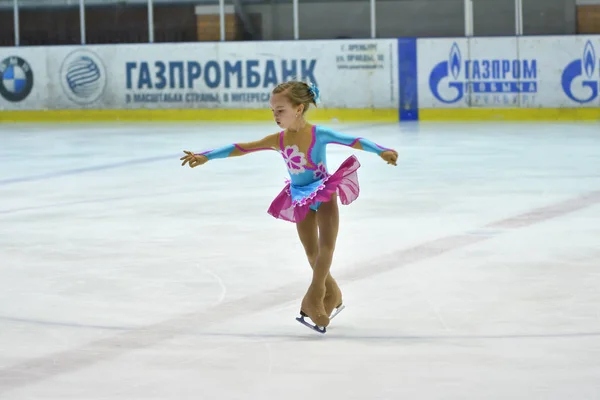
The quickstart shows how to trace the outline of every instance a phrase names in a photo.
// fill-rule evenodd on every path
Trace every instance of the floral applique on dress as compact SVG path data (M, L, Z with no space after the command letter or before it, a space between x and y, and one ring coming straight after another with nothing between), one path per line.
M315 171L314 172L314 179L320 180L325 178L329 175L323 162L321 162L317 164L317 167Z
M291 174L300 174L306 171L305 167L307 164L306 155L300 151L297 145L290 146L286 146L284 150L281 153L287 166L287 167Z

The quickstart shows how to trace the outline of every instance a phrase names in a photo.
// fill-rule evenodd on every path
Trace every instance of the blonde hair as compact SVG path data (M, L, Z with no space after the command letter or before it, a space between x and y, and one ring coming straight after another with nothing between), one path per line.
M316 88L311 87L307 83L299 81L289 81L280 84L275 87L272 92L274 94L278 94L283 93L294 106L304 105L303 114L309 109L310 104L317 105L317 100L318 92L315 92Z

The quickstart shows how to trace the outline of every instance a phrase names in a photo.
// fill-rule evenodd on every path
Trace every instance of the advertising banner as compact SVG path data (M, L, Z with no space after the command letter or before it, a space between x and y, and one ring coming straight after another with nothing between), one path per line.
M419 108L512 108L540 106L538 93L539 85L539 53L520 50L517 38L475 38L471 39L424 39L418 41Z
M53 47L48 62L48 75L52 78L48 87L49 107L62 109L77 108L115 109L158 108L269 108L270 93L277 84L294 79L315 83L321 89L323 108L397 108L397 75L394 71L397 61L396 40L357 40L348 41L257 42L235 43L201 43L68 47Z

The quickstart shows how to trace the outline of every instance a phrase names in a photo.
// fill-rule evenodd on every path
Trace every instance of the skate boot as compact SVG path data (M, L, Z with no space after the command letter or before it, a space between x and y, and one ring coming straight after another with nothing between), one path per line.
M325 294L325 288L318 288L311 284L305 296L302 301L301 306L300 317L296 318L299 322L316 331L322 333L326 333L326 327L329 325L330 319L325 309L323 301ZM307 317L315 324L312 325L304 319Z
M330 320L332 319L344 309L342 298L342 294L340 289L335 280L329 275L326 281L326 294L324 300L325 313L329 316Z

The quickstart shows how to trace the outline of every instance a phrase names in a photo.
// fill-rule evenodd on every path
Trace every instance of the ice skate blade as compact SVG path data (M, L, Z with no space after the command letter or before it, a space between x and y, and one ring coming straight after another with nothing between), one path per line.
M341 312L341 311L345 309L345 305L341 304L343 305L341 305L335 309L333 311L330 317L330 321Z
M320 327L316 325L313 325L309 323L304 319L306 315L302 315L305 313L301 313L301 315L301 316L296 318L297 321L309 328L317 332L322 334L326 333L326 327Z

